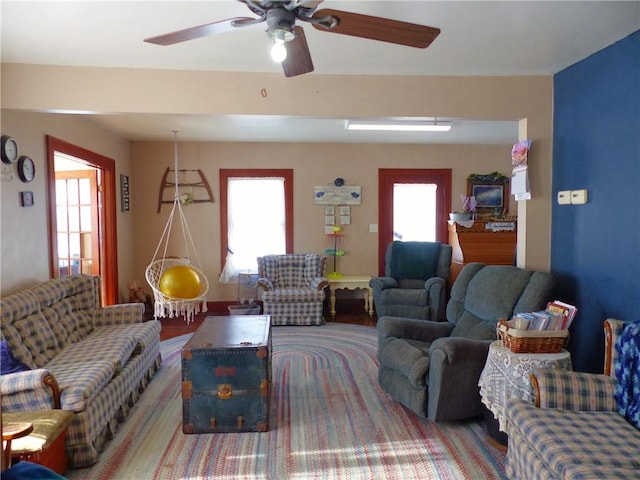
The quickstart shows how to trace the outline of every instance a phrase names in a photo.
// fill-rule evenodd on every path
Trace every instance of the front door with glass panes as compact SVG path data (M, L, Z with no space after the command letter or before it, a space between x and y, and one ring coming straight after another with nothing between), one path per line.
M100 273L100 256L98 226L98 218L97 169L88 168L83 170L67 171L56 171L56 204L58 264L58 276L62 277L80 273L96 275Z

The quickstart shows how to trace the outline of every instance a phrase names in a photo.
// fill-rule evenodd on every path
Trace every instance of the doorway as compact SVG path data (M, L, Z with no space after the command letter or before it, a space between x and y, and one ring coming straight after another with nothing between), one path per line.
M50 272L52 279L80 273L101 276L101 296L104 306L118 303L116 218L115 209L115 164L114 160L47 135L48 204L49 208L49 228Z
M436 241L448 244L448 235L447 220L451 205L451 169L379 169L378 215L379 231L378 240L379 274L384 276L384 258L387 245L395 240L406 241Z
M99 170L88 166L74 157L54 152L56 188L56 229L58 262L57 260L58 277L81 273L93 275L99 275L101 271L101 252L99 246L99 231L100 227L98 198Z

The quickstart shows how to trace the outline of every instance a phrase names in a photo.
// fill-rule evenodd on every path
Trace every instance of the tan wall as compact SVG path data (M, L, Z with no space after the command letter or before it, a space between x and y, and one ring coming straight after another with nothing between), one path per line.
M50 114L2 110L1 119L2 133L12 135L19 144L20 154L28 155L35 161L36 175L32 183L22 183L17 176L15 165L2 165L2 179L0 183L1 213L1 228L0 291L2 295L8 294L50 278L48 240L48 212L46 200L46 150L45 135L51 135L115 160L117 178L122 174L131 175L129 142L96 126L80 116ZM133 276L132 225L133 216L118 210L117 214L120 296L126 298L126 281ZM19 191L34 191L34 207L20 207Z
M351 207L351 224L344 227L344 237L339 247L347 252L339 261L338 270L344 274L377 274L377 234L369 232L369 224L378 224L378 168L451 168L453 172L453 198L466 191L466 176L473 172L486 173L496 171L508 172L510 161L510 145L494 146L428 145L398 145L235 143L179 143L179 168L202 170L212 188L216 203L194 204L183 208L203 269L210 283L209 300L233 300L236 295L235 287L219 284L218 279L221 270L220 239L219 168L290 168L294 170L294 251L322 253L331 243L324 234L324 207L313 203L313 186L331 184L336 177L343 177L347 185L362 185L362 205ZM134 142L132 149L133 167L132 210L134 214L135 268L137 279L144 280L144 270L153 257L171 210L171 205L162 205L160 214L156 214L162 177L167 167L173 168L173 144L157 142ZM182 256L186 253L183 246L170 249L169 255ZM181 229L174 227L171 239L180 244ZM256 216L260 215L260 199L247 199L254 204ZM256 232L255 241L260 241L260 232Z
M526 120L524 136L534 141L530 159L530 175L533 200L519 204L519 265L548 271L550 255L552 136L552 77L421 77L309 75L288 79L276 74L249 74L185 71L145 70L2 64L2 107L21 110L130 113L279 114L285 115L361 117L368 116L449 116L473 119ZM296 196L302 195L303 203L297 202L296 218L305 218L304 213L319 214L309 198L311 184L328 183L340 174L350 183L363 185L364 200L372 209L354 213L354 229L364 227L364 252L371 256L374 234L368 234L368 223L375 223L375 169L379 167L420 166L454 167L453 206L457 203L457 189L463 191L466 174L499 170L508 174L508 155L488 147L449 147L325 145L271 145L196 144L182 148L181 162L206 162L209 180L217 193L217 174L209 172L209 163L236 168L247 166L286 166L296 161ZM139 213L140 203L150 203L154 213L161 172L173 161L171 144L150 145L142 143L133 145L134 168L131 180L133 196L131 217L142 223L148 220ZM220 242L215 217L218 206L193 206L194 211L205 212L199 237L208 249L220 244L208 245L209 241ZM321 222L317 232L296 221L296 247L324 249ZM153 255L154 245L140 239L135 228L135 276L140 277L143 264ZM487 168L453 152L466 149L486 161L483 151L502 167ZM58 136L89 149L88 141L69 127L69 132ZM345 257L344 269L359 269L370 262ZM3 271L19 272L20 268L15 264L5 267L4 242L3 238ZM210 276L216 276L220 265L211 260L208 267ZM157 172L142 164L153 161L162 163ZM352 234L344 243L348 252L356 236ZM127 269L121 258L121 282ZM43 193L41 184L36 191L36 200ZM155 161L149 152L158 149ZM13 284L29 282L21 277ZM212 298L223 295L214 290ZM109 157L109 152L95 150Z

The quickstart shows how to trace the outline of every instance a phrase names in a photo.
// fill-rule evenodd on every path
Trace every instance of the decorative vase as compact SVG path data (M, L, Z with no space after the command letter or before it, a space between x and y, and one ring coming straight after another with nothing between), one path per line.
M449 213L449 216L450 220L458 222L461 221L468 221L472 219L472 213L465 213L451 212L453 213Z

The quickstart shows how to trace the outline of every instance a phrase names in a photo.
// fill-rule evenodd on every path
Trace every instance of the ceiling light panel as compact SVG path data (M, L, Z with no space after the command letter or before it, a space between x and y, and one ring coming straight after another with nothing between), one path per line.
M346 130L363 131L395 131L418 132L446 132L452 129L452 122L382 122L360 121L354 121L346 120Z

